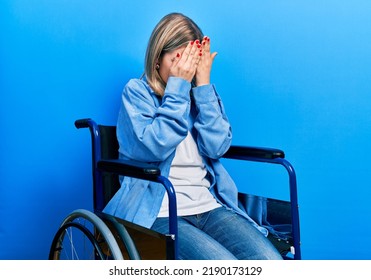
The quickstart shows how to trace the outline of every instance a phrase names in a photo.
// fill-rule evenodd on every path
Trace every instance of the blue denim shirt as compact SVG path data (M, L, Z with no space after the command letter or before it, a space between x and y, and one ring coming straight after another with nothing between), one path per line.
M234 182L222 165L219 159L230 147L232 139L231 127L224 110L222 102L213 85L207 85L191 88L191 83L181 78L169 77L163 98L159 96L150 88L145 77L141 79L133 79L128 82L122 93L122 101L117 124L117 134L120 158L150 163L159 167L163 176L168 176L177 145L187 136L188 130L192 133L208 171L211 185L210 190L218 202L246 217L251 222L255 224L266 236L267 230L259 226L243 211L238 206L237 196L238 192ZM105 208L104 212L135 223L150 228L157 217L166 190L161 184L128 177L123 177L121 183L121 187Z

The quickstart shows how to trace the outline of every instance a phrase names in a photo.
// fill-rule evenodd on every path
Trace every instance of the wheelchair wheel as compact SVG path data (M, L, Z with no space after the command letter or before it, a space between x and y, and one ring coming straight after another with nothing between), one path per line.
M117 236L117 240L119 245L123 250L121 250L121 252L126 251L127 255L126 257L131 260L139 260L142 258L141 257L132 238L127 230L123 224L117 222L113 217L105 214L103 219L107 224L112 226L108 228L110 228L112 233L116 233L113 235Z
M74 211L65 218L53 239L49 254L49 259L54 260L66 259L67 260L92 260L96 259L101 260L122 260L123 256L115 238L106 224L96 215L88 210L79 209Z

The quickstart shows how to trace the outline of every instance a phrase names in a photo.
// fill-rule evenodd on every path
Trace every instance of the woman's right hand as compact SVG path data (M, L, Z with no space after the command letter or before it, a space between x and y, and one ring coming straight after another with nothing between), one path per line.
M169 76L179 77L185 79L191 83L195 75L198 64L202 55L202 49L199 40L194 41L190 41L187 46L182 50L184 51L179 50L170 68Z

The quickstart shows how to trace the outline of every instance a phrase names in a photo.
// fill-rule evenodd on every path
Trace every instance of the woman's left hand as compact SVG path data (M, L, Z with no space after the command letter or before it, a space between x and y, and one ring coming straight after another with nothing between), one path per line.
M210 84L210 77L212 65L214 59L218 52L210 53L210 38L206 36L202 40L201 44L202 48L202 55L198 64L195 76L196 80L196 85L199 86Z

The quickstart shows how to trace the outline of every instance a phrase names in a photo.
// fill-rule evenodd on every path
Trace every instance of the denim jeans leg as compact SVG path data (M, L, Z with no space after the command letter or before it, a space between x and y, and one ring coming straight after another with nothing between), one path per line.
M231 253L220 244L207 234L190 223L181 217L178 217L178 249L179 259L194 260L231 260L236 259ZM164 234L168 232L168 218L157 218L151 229Z
M282 259L281 255L267 238L247 220L243 217L236 213L223 207L211 210L208 214L203 226L202 230L222 245L234 255L238 259L261 260L273 260Z

